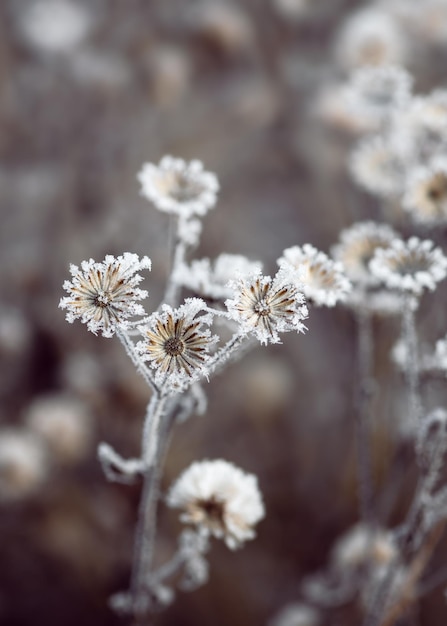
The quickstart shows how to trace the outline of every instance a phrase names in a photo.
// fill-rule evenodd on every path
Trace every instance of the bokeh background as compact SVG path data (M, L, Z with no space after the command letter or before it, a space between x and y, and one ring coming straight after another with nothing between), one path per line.
M153 269L145 283L154 309L158 306L169 265L169 220L140 197L136 175L144 161L157 162L164 154L199 159L221 180L219 205L206 216L198 257L230 252L262 260L267 273L275 272L275 262L285 247L308 242L327 252L343 228L360 219L381 217L379 203L352 185L345 162L357 135L337 101L337 88L353 68L365 63L398 62L414 73L416 90L424 92L447 83L447 1L422 0L424 21L411 14L418 0L364 3L353 0L89 0L2 0L0 7L0 156L1 263L0 348L1 437L16 437L25 468L0 479L0 625L111 626L125 623L107 608L107 597L128 585L139 489L106 483L94 451L99 441L108 441L124 455L136 455L148 392L117 342L92 335L80 324L68 325L58 307L69 264L129 251L152 257ZM258 475L268 514L258 528L258 538L234 554L215 541L211 555L211 582L193 594L180 593L172 607L155 619L160 626L257 626L268 623L285 604L299 599L302 579L325 565L332 542L357 520L354 439L356 372L356 324L349 309L312 310L306 335L286 335L283 345L259 348L207 385L208 412L177 427L167 463L163 489L194 459L222 457ZM380 393L376 395L375 478L378 487L388 484L395 445L392 422L402 402L402 380L388 356L400 330L397 319L376 321L376 372ZM421 600L416 612L422 626L445 626L447 610L441 587ZM176 513L160 506L159 560L174 551L179 526ZM445 310L428 302L420 313L428 341L445 335ZM393 525L403 518L415 477L409 471L384 522ZM324 619L333 626L360 623L354 606ZM389 39L374 14L385 15L396 27ZM447 560L446 546L441 543L435 557L439 566ZM443 381L431 390L432 403L443 397ZM44 458L35 444L45 438ZM368 27L374 34L366 44Z

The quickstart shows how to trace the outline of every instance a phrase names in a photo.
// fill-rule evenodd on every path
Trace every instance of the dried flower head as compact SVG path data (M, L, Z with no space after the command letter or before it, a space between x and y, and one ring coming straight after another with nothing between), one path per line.
M182 264L173 275L177 283L194 291L201 296L208 297L214 299L223 299L232 295L232 289L228 286L228 282L236 276L247 276L262 269L262 264L259 262L251 261L242 255L228 254L220 254L213 263L207 258L192 261L190 265Z
M398 290L418 296L422 294L424 289L434 290L438 282L444 279L447 274L447 259L440 248L434 248L434 243L430 240L421 240L413 236L408 241L394 240L387 249L378 249L370 263L371 272L389 288Z
M48 463L45 454L45 450L40 440L31 433L17 429L1 429L0 434L0 502L18 500L28 496L39 487L47 475Z
M294 246L283 251L283 255L277 261L278 265L291 275L295 275L299 285L302 289L306 298L317 306L334 306L337 302L345 300L351 290L351 284L344 274L342 265L332 260L324 253L318 250L308 243L303 246Z
M269 276L262 276L259 272L248 278L241 278L230 283L236 297L226 300L225 304L231 318L238 322L243 333L253 333L262 344L273 343L280 343L279 333L294 330L303 333L306 329L302 321L307 318L308 312L303 294L295 284L285 278L281 269L273 279Z
M77 318L87 325L88 329L95 334L101 330L104 337L110 337L121 328L126 328L129 317L144 315L145 311L137 301L147 297L147 292L136 287L144 279L135 272L145 269L151 269L151 260L147 257L143 257L140 261L137 255L128 252L116 258L111 255L107 255L103 262L96 262L92 259L81 262L81 269L74 265L69 266L73 281L65 281L63 287L70 295L61 299L59 304L60 308L67 309L66 320L71 323Z
M171 388L176 390L195 381L199 378L208 376L207 365L209 348L217 342L217 336L211 336L210 330L202 327L211 324L212 316L206 313L206 306L203 300L196 298L185 299L185 303L176 309L172 309L169 305L163 305L161 311L150 316L145 324L138 328L145 339L136 345L139 352L155 371L155 379L158 384L168 384Z
M184 510L181 521L196 525L204 534L223 539L228 547L232 549L239 548L245 541L255 537L254 526L266 515L256 476L244 472L229 462L223 460L195 462L181 474L168 493L167 502L170 507Z
M367 565L388 565L395 557L397 553L397 547L394 540L393 535L390 531L377 527L372 527L363 523L359 523L345 533L337 542L332 552L332 560L335 566L341 569L349 568L354 569Z
M388 65L392 64L405 65L409 51L409 46L396 20L386 11L372 5L350 14L339 33L336 43L336 56L339 63L343 68L351 69L356 67Z
M397 196L402 192L404 183L405 163L390 141L384 137L379 136L370 137L363 139L352 153L349 162L349 169L354 181L360 186L373 194L383 197Z
M399 109L410 101L411 96L412 78L410 74L402 68L397 66L385 66L373 67L358 68L352 75L346 90L346 103L352 112L369 120L372 126L382 124L393 110Z
M185 218L195 215L203 216L215 205L219 186L216 176L210 172L204 171L202 162L195 160L189 162L169 156L164 156L158 165L146 163L138 174L138 178L141 184L141 194L154 204L157 209L164 212L176 214Z
M409 177L408 181L403 199L403 206L409 213L415 222L431 225L443 223L447 222L447 159L442 157L433 160L433 162L426 167L420 167L413 171Z
M377 284L378 280L371 272L369 267L369 263L378 248L386 248L390 245L392 241L400 237L390 226L370 221L356 223L341 232L339 237L340 241L332 249L332 254L335 259L342 263L345 272L352 282L366 286Z

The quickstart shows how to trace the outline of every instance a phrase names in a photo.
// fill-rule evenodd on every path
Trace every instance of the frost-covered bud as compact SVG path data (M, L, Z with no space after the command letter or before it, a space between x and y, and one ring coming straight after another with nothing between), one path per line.
M0 502L20 500L32 494L42 483L47 476L48 464L43 444L35 435L24 430L12 429L1 429L0 434Z
M246 541L255 537L254 526L266 515L256 476L246 473L234 465L224 460L195 462L183 472L171 488L167 496L167 503L170 507L182 509L181 521L195 525L205 535L223 539L228 547L232 549L238 548Z
M82 402L62 394L53 394L36 398L29 407L25 419L28 426L48 447L54 457L62 463L71 463L82 459L88 451L92 437L92 420L87 408Z

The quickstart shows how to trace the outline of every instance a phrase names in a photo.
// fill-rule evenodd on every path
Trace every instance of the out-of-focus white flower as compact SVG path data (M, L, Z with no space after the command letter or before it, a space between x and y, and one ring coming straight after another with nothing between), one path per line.
M447 222L447 158L443 157L438 157L431 162L428 166L422 166L417 168L409 175L405 193L403 199L403 206L409 213L416 223L417 222L429 225L438 224Z
M407 165L408 167L425 163L436 156L445 154L447 150L447 97L445 89L425 96L413 97L407 106L392 113L389 138L394 150Z
M226 300L225 304L228 310L230 317L240 324L240 330L244 333L253 333L262 344L273 343L280 343L279 333L295 330L300 333L307 330L302 321L307 318L308 312L303 294L293 282L284 277L284 273L280 270L274 278L257 273L249 277L231 281L230 285L235 293L235 298Z
M67 310L66 317L67 321L71 323L76 319L81 319L87 326L90 331L96 334L101 330L104 337L111 337L119 328L126 328L129 317L144 315L145 311L137 301L147 297L148 292L135 287L144 279L135 272L145 269L151 269L151 260L147 257L143 257L140 261L137 255L128 252L116 258L111 255L107 255L103 262L96 262L92 259L81 262L81 270L75 265L70 266L72 281L65 281L63 287L70 295L60 300L59 307Z
M172 389L177 390L199 379L208 375L207 364L209 348L215 344L218 338L211 335L210 330L202 326L211 324L212 316L206 313L206 305L203 300L196 298L189 298L179 308L173 309L168 305L163 305L161 311L151 315L139 329L145 339L137 344L137 348L142 357L155 371L155 380L159 385L168 384Z
M363 523L359 523L349 530L339 539L335 545L331 556L333 564L338 568L343 569L347 568L352 569L356 569L363 566L380 565L387 565L394 559L397 554L397 547L390 531L383 529L369 526Z
M434 290L437 283L444 279L447 274L447 259L439 247L434 248L434 243L430 240L421 240L416 237L412 237L408 241L394 240L387 249L377 249L373 258L370 263L370 268L373 274L389 288L413 294L417 296L421 295L424 289Z
M341 232L339 238L339 243L333 246L331 253L335 259L342 263L345 272L352 282L365 286L369 286L377 284L378 280L370 271L369 264L377 248L387 248L393 240L398 239L399 235L388 225L369 221L355 223Z
M398 110L407 104L411 98L412 78L408 72L401 67L388 65L376 67L363 67L356 70L352 75L345 92L345 101L352 114L366 118L372 127L379 127L387 118L393 110Z
M301 603L293 603L284 607L274 619L269 622L269 626L318 626L321 622L320 616L318 612L314 607Z
M318 250L308 243L303 246L295 246L285 249L282 256L277 260L279 266L296 277L298 284L302 289L306 298L317 306L334 306L337 302L345 300L352 289L352 285L345 275L341 264L332 260L324 253Z
M384 137L379 136L368 137L361 141L350 157L349 166L352 177L357 184L373 194L383 197L397 196L403 192L405 169L405 162L394 148L393 144Z
M91 29L93 20L90 12L85 4L68 0L37 0L24 6L21 16L20 26L23 34L28 43L33 47L44 52L55 53L70 52L83 41Z
M85 405L71 397L61 394L53 394L37 398L28 408L25 420L28 426L47 446L56 459L64 463L76 462L82 458L88 450L92 437L92 420Z
M207 258L192 261L190 265L183 264L178 267L174 275L174 279L177 283L194 291L201 296L217 299L222 299L232 296L233 290L228 286L228 282L236 276L246 276L262 270L262 263L255 261L251 261L242 255L228 254L225 253L218 256L214 262Z
M171 488L167 496L167 502L170 507L182 509L181 521L195 525L206 535L222 538L230 549L239 548L245 541L255 537L254 526L266 515L256 476L246 473L229 462L222 460L205 461L195 462L183 472Z
M141 184L141 194L152 202L157 209L164 212L171 213L188 218L195 215L203 216L215 205L219 188L217 177L213 173L204 171L202 162L195 160L187 163L182 159L164 156L158 165L146 163L138 174L138 178Z
M15 501L28 496L36 490L47 476L48 465L43 444L35 435L24 430L4 428L0 432L0 501Z
M363 8L350 15L339 32L335 46L336 57L339 64L346 69L351 69L362 66L394 65L405 65L408 58L409 49L408 44L397 22L387 11L372 6Z

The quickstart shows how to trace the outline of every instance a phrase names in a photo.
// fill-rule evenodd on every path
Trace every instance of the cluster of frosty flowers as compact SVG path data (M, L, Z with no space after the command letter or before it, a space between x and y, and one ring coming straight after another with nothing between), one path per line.
M346 105L353 117L368 118L369 124L363 123L363 127L369 129L369 134L361 140L353 152L350 162L351 173L356 183L374 195L400 202L409 216L417 224L434 225L447 222L447 164L445 155L447 148L447 89L437 89L426 95L411 95L411 77L404 69L395 67L364 67L355 73L347 88Z

